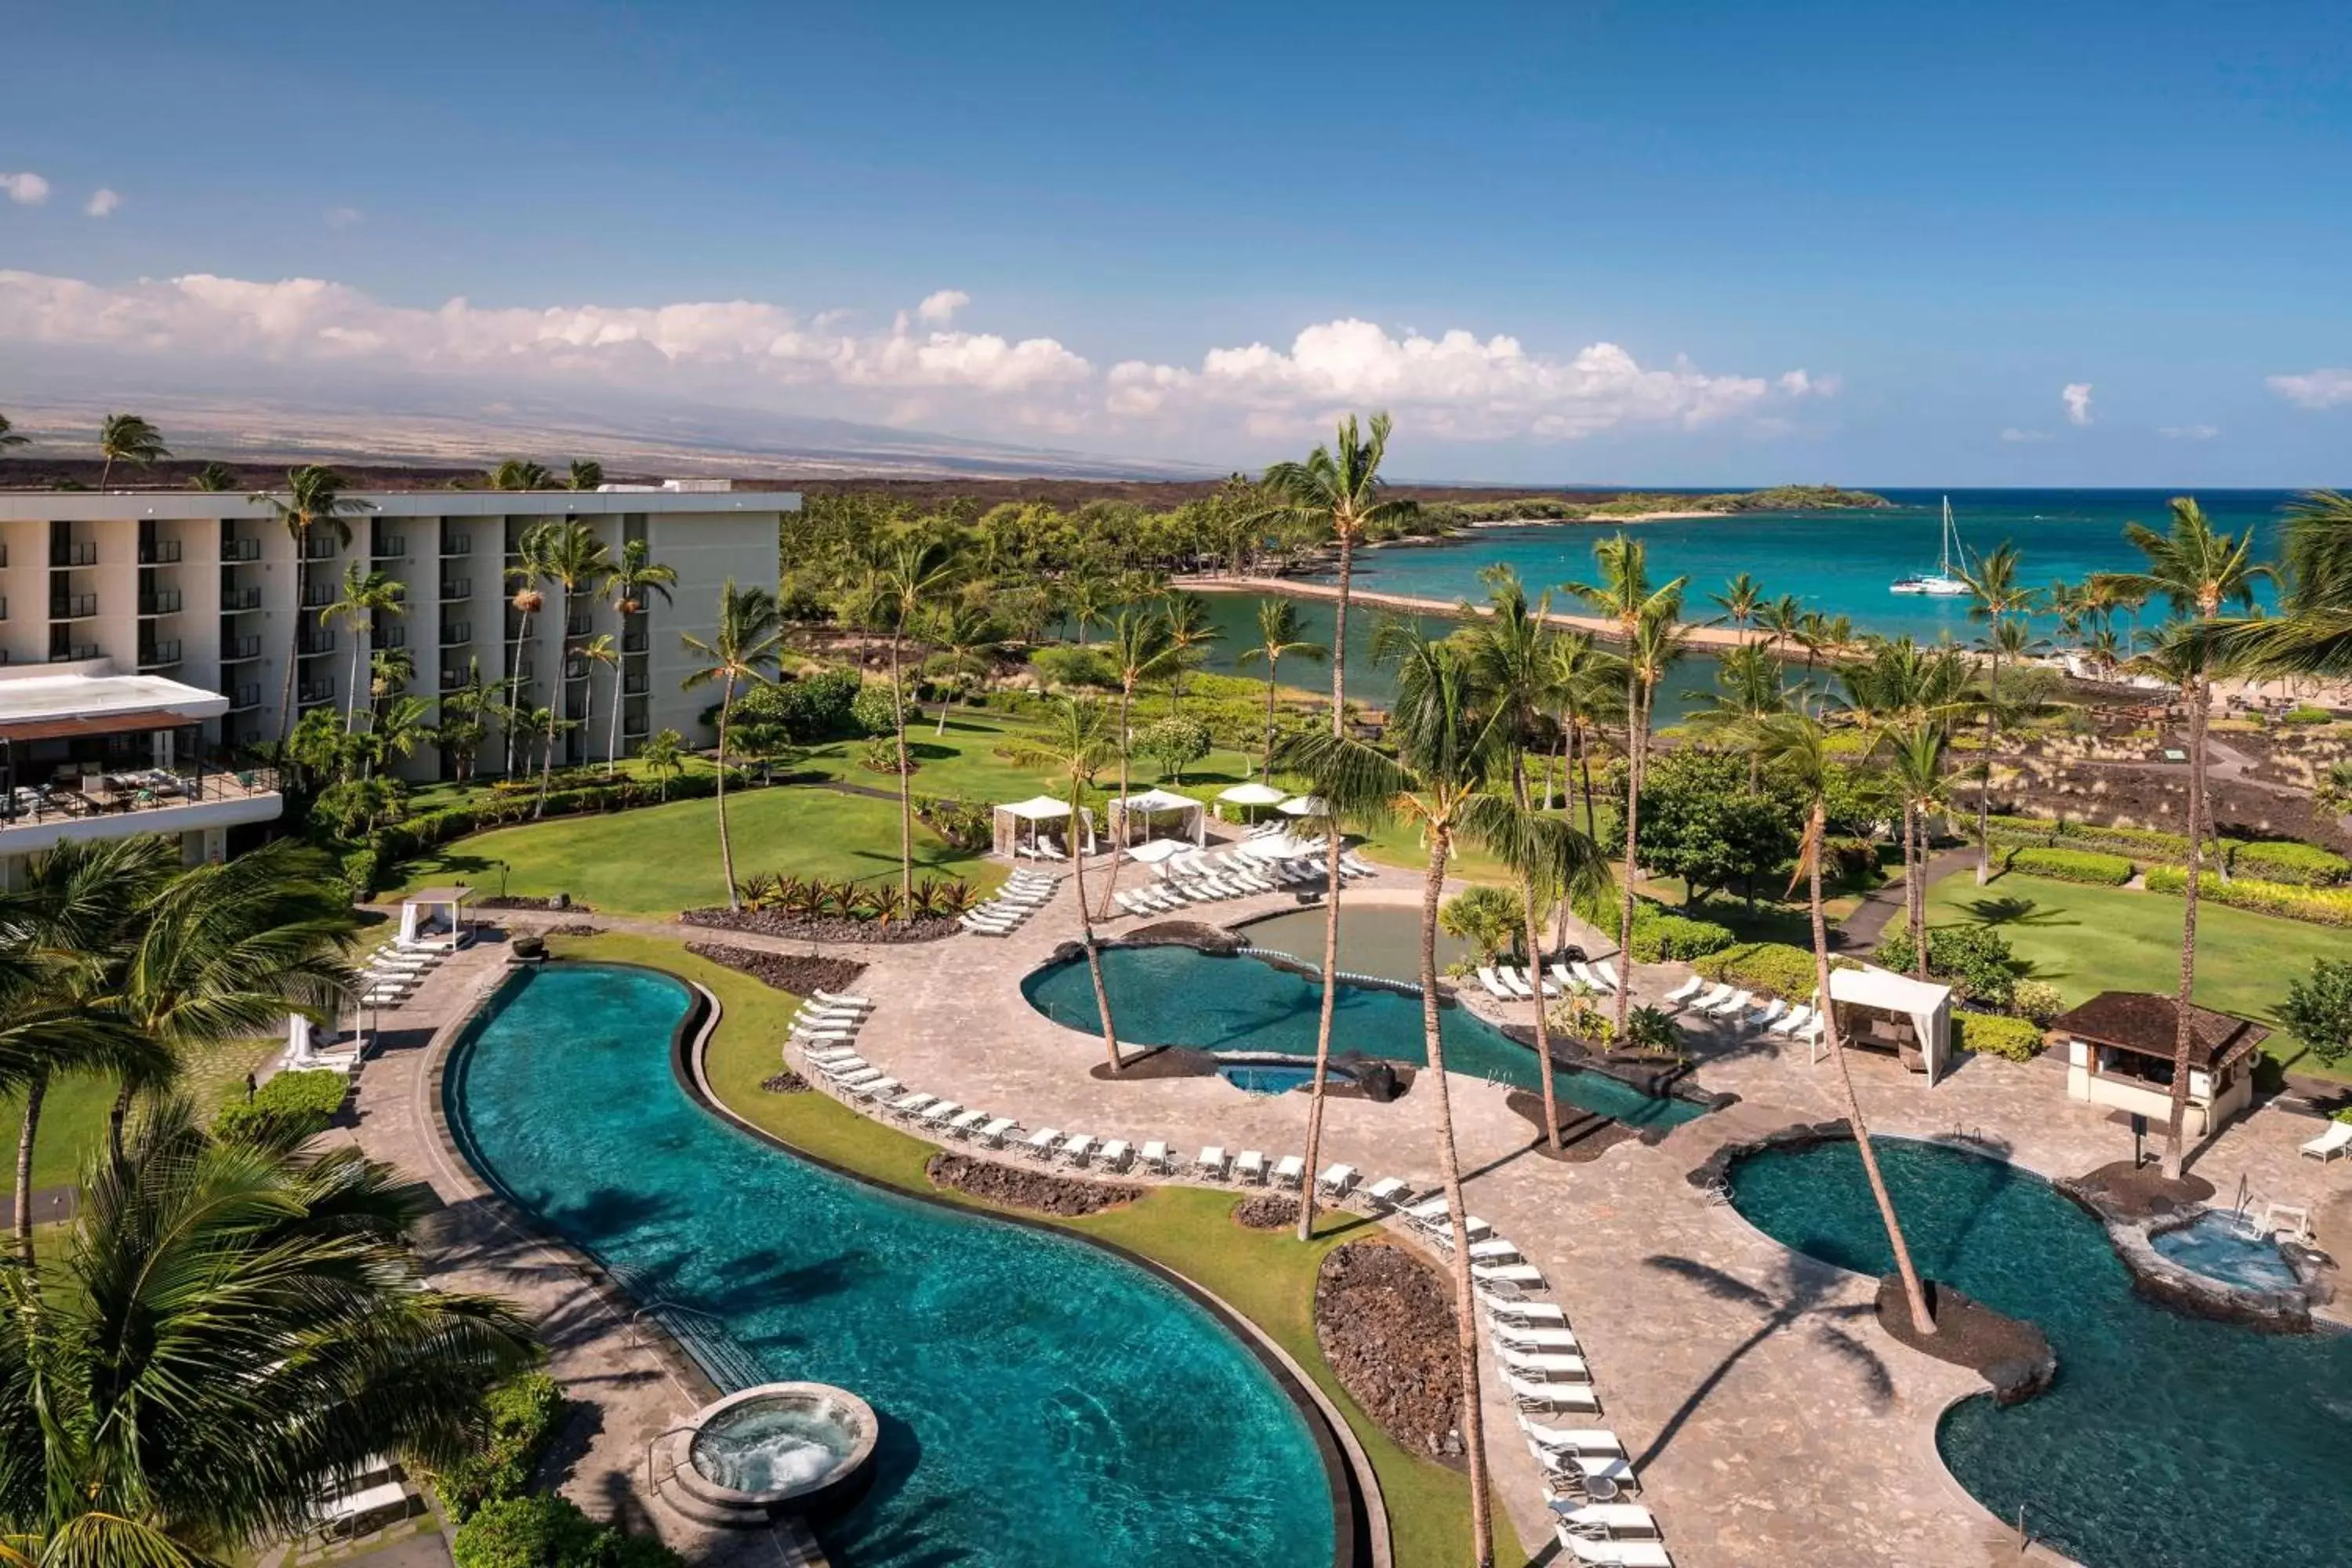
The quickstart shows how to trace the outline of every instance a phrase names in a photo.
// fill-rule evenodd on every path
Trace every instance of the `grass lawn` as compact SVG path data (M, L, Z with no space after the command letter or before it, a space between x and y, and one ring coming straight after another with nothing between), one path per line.
M53 1079L45 1097L34 1150L33 1184L36 1189L74 1183L78 1178L85 1154L102 1139L117 1090L112 1077L78 1076ZM226 1047L188 1061L179 1087L194 1098L201 1113L207 1114L232 1094L242 1094L244 1076L260 1067L280 1046L275 1038L259 1038ZM21 1096L0 1097L0 1130L9 1163L0 1177L0 1187L14 1187L14 1156L22 1124Z
M2008 873L1980 889L1965 871L1938 882L1929 889L1930 920L1938 923L1984 922L1997 926L2035 976L2055 984L2072 1005L2107 988L2170 994L2177 988L2182 901L2179 898L2126 889L2095 888ZM2229 909L2208 901L2200 903L2196 996L2200 1004L2276 1025L2273 1009L2284 998L2286 979L2307 973L2314 958L2344 955L2347 942L2342 931ZM2352 1070L2329 1071L2309 1057L2301 1040L2280 1029L2265 1044L2266 1052L2299 1070L2352 1079Z
M1115 1211L1062 1224L1153 1258L1203 1286L1258 1324L1313 1376L1350 1426L1373 1464L1387 1504L1399 1568L1458 1563L1468 1525L1468 1489L1464 1477L1396 1446L1365 1415L1333 1378L1316 1343L1311 1317L1313 1285L1322 1256L1333 1247L1366 1232L1369 1223L1355 1219L1304 1247L1284 1233L1251 1231L1232 1223L1233 1194L1171 1186ZM848 1110L821 1092L773 1096L757 1086L780 1067L779 1047L795 1000L735 972L695 957L667 940L610 933L593 938L552 940L550 948L562 956L639 963L667 970L707 985L720 1000L724 1014L707 1058L712 1088L738 1113L793 1145L886 1184L982 1209L991 1206L932 1186L923 1169L935 1146Z

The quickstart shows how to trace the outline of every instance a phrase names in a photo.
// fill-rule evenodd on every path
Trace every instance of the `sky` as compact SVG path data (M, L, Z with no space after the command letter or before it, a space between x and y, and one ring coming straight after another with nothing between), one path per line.
M132 5L16 7L0 61L0 413L68 375L134 390L311 384L364 402L373 378L467 408L509 395L665 396L1036 446L1244 468L1306 451L1343 411L1392 410L1399 477L1522 483L2294 486L2352 481L2352 35L2339 3L1732 4L839 5Z

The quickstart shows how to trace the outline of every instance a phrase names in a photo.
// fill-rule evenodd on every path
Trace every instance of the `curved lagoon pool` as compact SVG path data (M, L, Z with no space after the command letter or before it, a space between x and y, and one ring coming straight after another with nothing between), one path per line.
M837 1559L867 1568L1214 1562L1307 1568L1332 1562L1336 1535L1329 1481L1307 1421L1247 1348L1189 1298L1139 1268L1083 1243L895 1195L782 1153L721 1121L692 1101L672 1077L669 1043L691 994L671 977L626 967L559 963L512 980L456 1048L444 1084L450 1121L477 1163L529 1212L666 1300L710 1316L765 1379L830 1382L866 1398L882 1420L873 1489L824 1535Z
M1940 1426L1937 1444L1952 1473L1999 1518L2012 1521L2022 1505L2033 1532L2091 1568L2200 1568L2347 1562L2352 1546L2352 1336L2331 1331L2282 1337L2183 1315L2139 1299L2098 1223L2038 1177L1996 1159L1906 1140L1874 1142L1919 1268L2010 1314L2035 1321L2052 1339L2061 1371L2050 1393L2006 1411L1979 1396L1953 1406ZM1735 1206L1767 1234L1822 1260L1874 1275L1892 1268L1891 1254L1851 1142L1763 1152L1741 1160L1730 1173Z
M1105 983L1121 1038L1131 1043L1313 1058L1319 1020L1320 987L1298 974L1251 958L1212 955L1189 946L1109 948L1101 953ZM1421 998L1384 990L1343 984L1334 1011L1333 1047L1417 1066L1426 1064ZM1536 1056L1457 1005L1441 1009L1441 1028L1449 1071L1536 1090L1538 1068ZM1564 1100L1634 1126L1673 1126L1706 1113L1697 1103L1652 1095L1604 1074L1561 1068L1554 1070L1555 1093ZM1099 1016L1083 960L1036 970L1024 980L1024 995L1044 1015L1074 1029L1099 1033Z

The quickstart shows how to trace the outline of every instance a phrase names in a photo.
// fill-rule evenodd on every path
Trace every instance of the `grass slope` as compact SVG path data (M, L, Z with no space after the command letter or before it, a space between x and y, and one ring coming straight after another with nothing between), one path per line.
M45 1097L34 1151L33 1186L37 1189L77 1182L85 1154L102 1138L117 1090L111 1076L85 1075L53 1079ZM206 1115L231 1094L242 1095L244 1076L264 1064L279 1046L276 1039L237 1042L189 1061L179 1086ZM0 1097L0 1139L5 1139L7 1164L0 1173L0 1189L13 1188L15 1153L22 1123L22 1096Z
M1331 1247L1365 1232L1368 1221L1353 1220L1303 1248L1286 1233L1254 1232L1232 1223L1234 1194L1198 1189L1161 1187L1130 1206L1065 1224L1150 1258L1193 1279L1259 1325L1309 1373L1346 1419L1372 1461L1387 1504L1399 1568L1429 1568L1458 1561L1468 1525L1468 1489L1464 1477L1398 1447L1364 1415L1334 1379L1316 1343L1312 1320L1313 1285L1321 1258ZM797 1001L733 971L686 953L677 944L656 938L610 933L593 938L553 940L550 948L562 956L645 963L707 985L720 1000L724 1016L706 1059L712 1088L722 1100L753 1123L798 1148L883 1184L984 1211L992 1206L932 1185L923 1169L935 1146L848 1110L823 1092L773 1096L757 1086L780 1067L779 1045Z

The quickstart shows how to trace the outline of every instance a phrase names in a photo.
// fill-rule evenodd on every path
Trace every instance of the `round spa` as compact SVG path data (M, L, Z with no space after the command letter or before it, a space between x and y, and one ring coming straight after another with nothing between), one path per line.
M845 1391L824 1384L792 1382L760 1384L707 1405L691 1419L678 1482L701 1500L722 1509L778 1514L823 1512L852 1495L872 1455L879 1433L876 1415L866 1402Z

